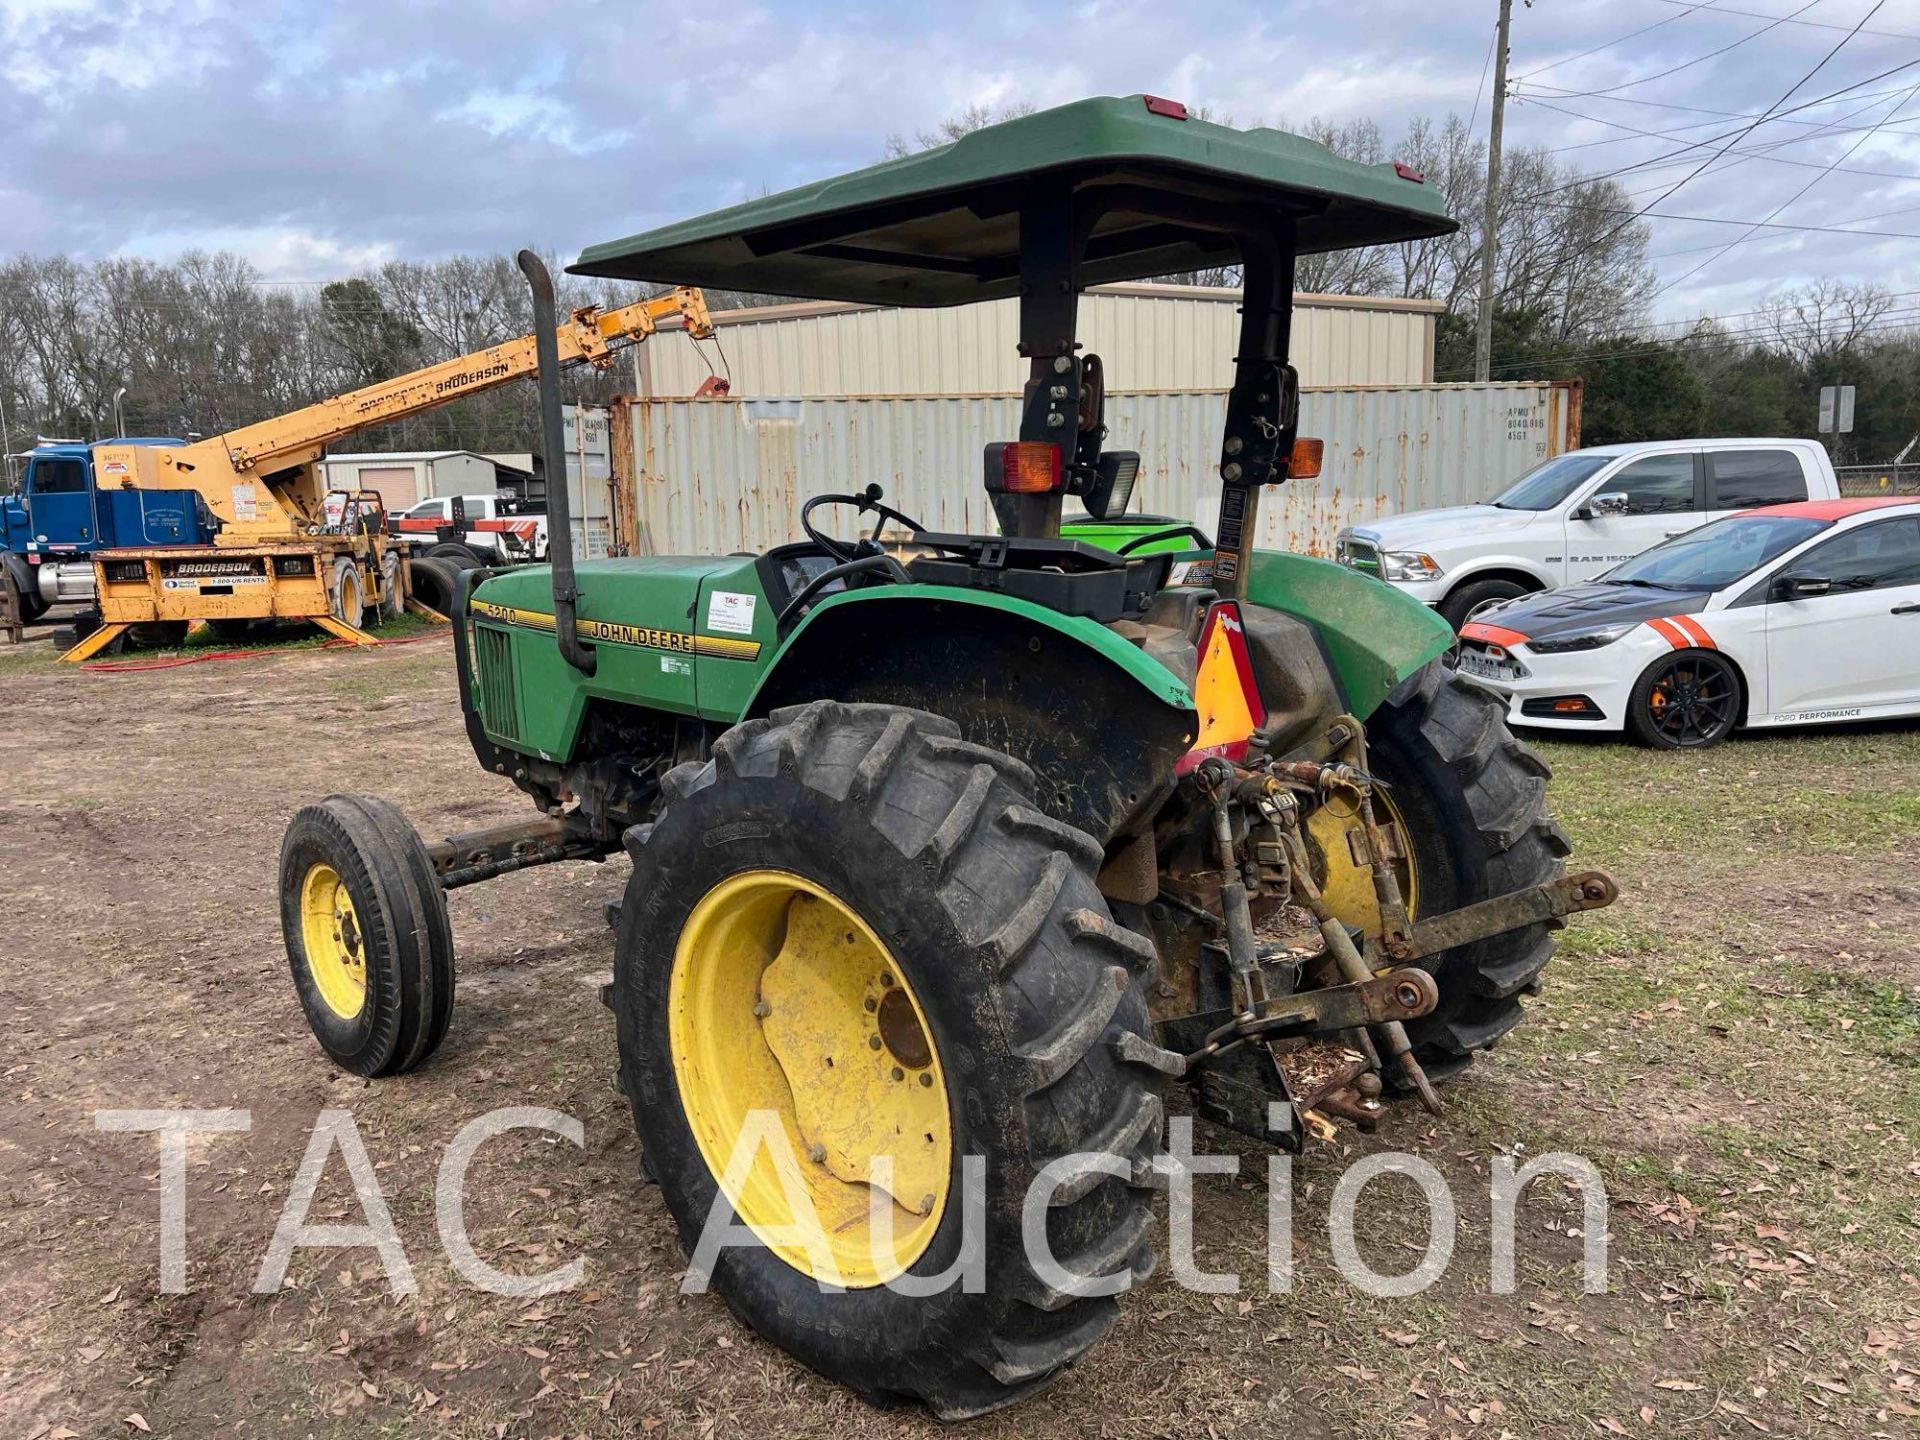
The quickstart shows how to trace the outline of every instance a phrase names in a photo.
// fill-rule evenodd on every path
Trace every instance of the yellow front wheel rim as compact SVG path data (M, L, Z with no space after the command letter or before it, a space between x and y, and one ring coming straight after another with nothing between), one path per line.
M710 890L693 909L676 943L669 992L669 1040L672 1064L686 1118L705 1160L742 1223L788 1264L816 1279L854 1288L876 1286L906 1271L930 1245L946 1208L954 1147L943 1068L925 1011L889 948L849 904L811 880L783 870L754 870L731 877Z
M342 1019L355 1019L366 1005L365 943L353 902L341 875L330 866L315 862L302 880L300 905L303 945L308 972L324 1005Z

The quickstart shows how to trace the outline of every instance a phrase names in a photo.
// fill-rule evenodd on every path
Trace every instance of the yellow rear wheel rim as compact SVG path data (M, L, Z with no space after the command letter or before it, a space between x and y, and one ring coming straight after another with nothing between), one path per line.
M1382 926L1371 869L1365 861L1364 830L1355 798L1337 793L1306 820L1306 831L1323 858L1322 892L1331 910L1344 924L1360 927L1367 936L1379 936ZM1412 833L1391 798L1381 789L1372 794L1376 822L1398 853L1393 862L1402 897L1410 916L1417 916L1419 899ZM1349 837L1359 835L1360 844Z
M314 863L302 880L300 903L303 945L308 971L323 1003L343 1020L357 1017L366 1004L365 941L351 897L339 872L324 863Z
M701 898L680 933L673 958L668 1007L670 1058L686 1118L706 1162L742 1223L785 1262L813 1278L855 1289L878 1285L904 1272L923 1254L937 1231L948 1200L953 1144L944 1072L925 1012L890 950L849 904L801 875L766 868L729 877Z

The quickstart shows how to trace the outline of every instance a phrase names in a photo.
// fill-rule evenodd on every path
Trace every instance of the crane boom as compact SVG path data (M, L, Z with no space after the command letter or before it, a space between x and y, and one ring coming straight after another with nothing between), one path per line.
M246 545L310 534L325 524L325 489L317 465L328 445L362 430L422 412L538 373L536 336L526 336L330 398L309 406L185 446L99 446L95 457L100 484L152 489L188 489L198 492L222 524L216 545ZM605 369L621 344L643 341L664 321L678 316L695 339L714 333L701 291L682 288L608 312L589 306L575 311L556 331L560 364L584 362Z

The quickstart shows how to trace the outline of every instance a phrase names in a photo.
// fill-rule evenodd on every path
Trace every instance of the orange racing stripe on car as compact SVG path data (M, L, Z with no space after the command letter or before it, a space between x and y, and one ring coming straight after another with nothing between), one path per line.
M1664 638L1675 649L1691 648L1693 642L1689 636L1670 620L1657 618L1649 619L1646 623Z
M1528 636L1520 632L1496 625L1479 622L1468 622L1459 632L1462 638L1509 648L1527 642Z
M1671 616L1671 622L1688 635L1697 647L1707 649L1718 649L1709 633L1691 616Z

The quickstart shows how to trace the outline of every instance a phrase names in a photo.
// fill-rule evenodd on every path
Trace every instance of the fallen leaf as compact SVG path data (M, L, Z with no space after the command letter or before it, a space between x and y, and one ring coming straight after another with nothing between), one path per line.
M1698 1384L1679 1379L1663 1379L1656 1382L1656 1388L1672 1391L1692 1392L1702 1390L1702 1386Z
M138 1412L132 1412L123 1419L122 1423L137 1431L144 1433L151 1433L151 1428L146 1419Z

